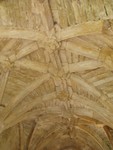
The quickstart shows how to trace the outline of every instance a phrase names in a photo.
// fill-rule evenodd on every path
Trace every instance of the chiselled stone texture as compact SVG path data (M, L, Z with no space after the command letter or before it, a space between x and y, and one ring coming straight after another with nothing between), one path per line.
M113 150L113 1L111 0L1 0L0 3L0 150L82 150Z

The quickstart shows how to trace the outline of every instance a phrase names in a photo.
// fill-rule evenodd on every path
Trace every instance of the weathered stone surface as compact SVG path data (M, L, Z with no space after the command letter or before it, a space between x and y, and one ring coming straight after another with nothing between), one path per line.
M0 3L0 150L76 150L113 150L113 65L113 0L1 0Z

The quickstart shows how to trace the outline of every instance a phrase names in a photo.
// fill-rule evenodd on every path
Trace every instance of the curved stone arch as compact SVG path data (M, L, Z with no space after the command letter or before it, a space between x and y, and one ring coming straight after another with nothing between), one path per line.
M42 144L37 144L38 149L42 150L45 146L46 147L45 143L44 145L45 142L47 145L53 141L54 143L54 140L57 140L57 138L60 138L62 134L64 134L65 133L66 129L64 125L62 125L62 122L59 126L59 129L57 125L56 124L56 128L52 128L55 127L53 125L50 129L50 133L49 131L47 136L46 131L45 134L46 134L41 141ZM92 135L85 130L84 130L81 128L77 126L75 126L75 130L79 130L84 133L88 135L89 135L90 138L98 144L94 144L97 145L101 148L100 149L104 150L106 147L106 150L108 149L109 150L109 146L108 148L107 145L104 145L104 146L99 143L93 136L94 135ZM48 139L50 140L46 143L46 140L48 140ZM64 132L64 133L61 134L61 132ZM85 139L85 136L82 138ZM75 137L70 137L73 138ZM33 145L32 143L31 145ZM51 130L52 129L52 132ZM85 144L85 141L84 142Z
M95 105L96 103L94 102L90 102L92 101L88 100L88 98L86 102L84 98L83 103L82 103L79 101L73 100L69 103L74 106L72 108L68 108L67 105L65 107L64 103L63 103L59 101L57 105L56 104L55 102L51 102L51 104L49 103L49 105L45 107L42 103L42 107L40 108L37 107L36 113L39 114L41 114L41 112L43 112L42 114L44 113L45 115L46 111L48 113L53 114L55 113L54 110L58 110L57 111L59 115L66 115L64 114L72 115L70 114L81 116L81 117L84 116L95 119L102 122L102 123L111 127L111 128L113 127L113 123L112 123L113 121L111 117L112 115L112 113L103 108L99 106ZM19 116L15 116L15 122L17 119L17 122L21 122L23 120L24 120L24 115L26 115L26 117L28 117L27 112L23 114L22 114ZM19 119L22 115L23 117L23 119L19 120L21 121L18 121L18 117ZM6 123L9 121L6 119L5 124L7 124L9 126L8 124L10 124L10 123ZM97 107L96 111L94 107L95 106ZM45 101L47 102L47 101L49 102L49 100ZM12 122L11 122L11 124L14 123ZM10 125L11 128L12 125L11 125ZM29 111L28 114L30 113ZM106 116L105 114L106 111ZM39 104L41 104L40 102ZM32 115L32 112L31 113Z
M53 116L53 119L51 116L42 116L42 118L40 118L37 122L37 126L34 132L34 135L36 131L37 135L39 131L39 135L40 133L40 129L46 131L44 132L45 133L41 132L46 135L42 138L41 138L41 142L43 138L46 142L46 136L48 139L49 135L50 137L54 134L58 132L60 135L59 135L61 138L61 135L60 133L63 132L61 131L68 132L67 130L70 128L70 130L72 129L72 131L69 132L71 132L72 132L72 134L71 138L74 138L73 132L74 132L74 130L78 129L82 131L91 137L92 139L93 140L104 150L104 149L109 150L108 144L107 146L103 141L102 137L92 130L94 128L90 129L89 126L90 128L90 123L88 128L87 124L81 124L80 120L81 118L80 119L76 118L74 123L74 121L71 121L75 119L74 118L70 119L68 118L64 118L60 117L60 116L55 118L55 116ZM30 140L33 141L33 138ZM54 139L55 141L55 137L56 137L55 135ZM106 140L107 142L107 138L106 136ZM37 137L41 137L40 136L37 136ZM40 123L41 120L41 125ZM48 129L49 126L49 131ZM35 136L36 138L36 134ZM31 145L33 145L32 143ZM50 117L50 120L49 118ZM38 132L37 131L38 129ZM109 145L109 142L108 143Z

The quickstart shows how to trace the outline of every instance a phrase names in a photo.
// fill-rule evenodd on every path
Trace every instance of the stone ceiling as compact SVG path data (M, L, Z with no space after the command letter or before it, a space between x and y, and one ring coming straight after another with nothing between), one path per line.
M113 1L111 0L1 0L0 3L0 150L82 150L113 150Z

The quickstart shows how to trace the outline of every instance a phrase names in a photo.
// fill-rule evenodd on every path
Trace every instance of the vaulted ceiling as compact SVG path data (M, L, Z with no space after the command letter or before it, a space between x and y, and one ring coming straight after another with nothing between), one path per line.
M83 150L113 150L113 1L111 0L0 0L0 150Z

